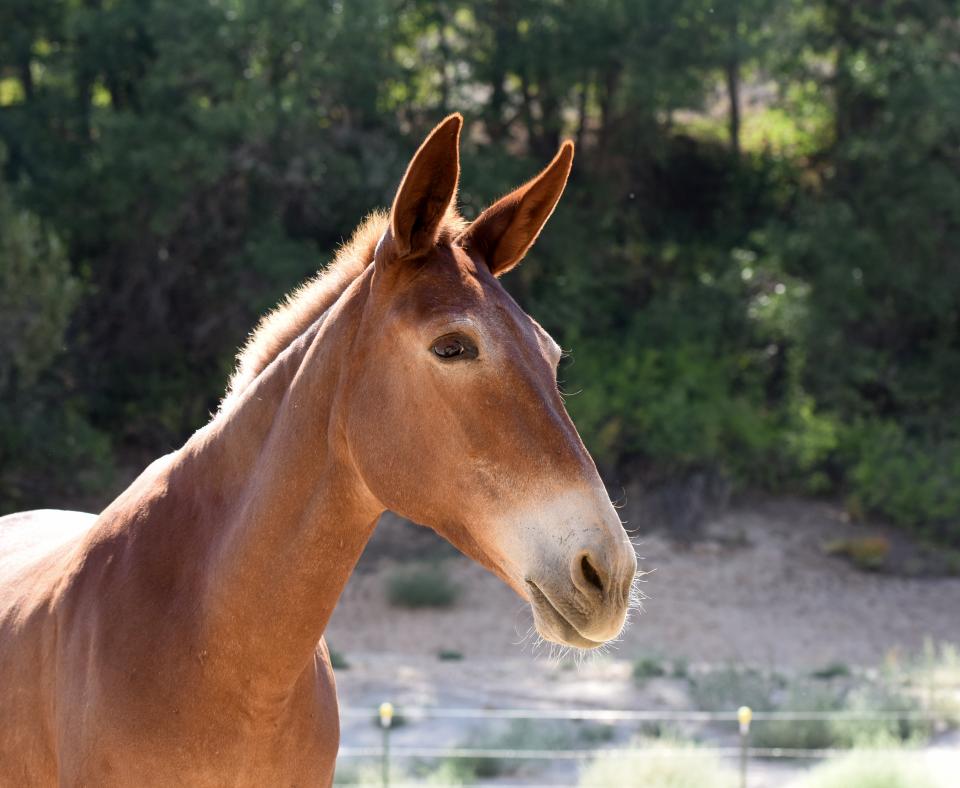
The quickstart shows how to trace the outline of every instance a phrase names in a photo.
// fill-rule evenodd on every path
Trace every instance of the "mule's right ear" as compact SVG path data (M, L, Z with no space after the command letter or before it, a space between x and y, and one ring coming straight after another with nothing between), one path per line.
M456 194L459 176L459 136L464 118L457 113L449 116L434 128L412 158L397 193L390 213L390 228L393 252L397 257L413 256L426 251L436 243L442 221Z

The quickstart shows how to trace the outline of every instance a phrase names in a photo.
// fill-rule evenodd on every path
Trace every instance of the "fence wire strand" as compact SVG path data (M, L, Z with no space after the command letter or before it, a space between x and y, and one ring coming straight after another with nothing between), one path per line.
M411 747L391 746L390 757L431 758L537 760L561 759L566 760L583 760L597 758L626 758L640 756L649 751L643 748L545 749ZM772 759L820 759L849 754L851 749L835 748L806 749L802 748L763 748L751 747L746 749L749 757ZM720 747L680 746L670 749L671 757L703 757L710 756L729 757L740 756L741 748L734 746ZM348 746L340 749L339 756L350 758L380 757L384 751L379 746ZM914 756L925 756L930 750L909 750L890 748L870 748L869 752L881 755Z
M619 721L718 722L738 722L737 711L649 711L614 709L522 709L447 708L423 706L397 706L395 713L409 719L507 719ZM804 721L827 720L860 721L914 721L937 722L944 718L934 712L882 710L873 712L861 711L752 711L752 721ZM374 710L358 707L341 708L341 718L369 718L375 714Z

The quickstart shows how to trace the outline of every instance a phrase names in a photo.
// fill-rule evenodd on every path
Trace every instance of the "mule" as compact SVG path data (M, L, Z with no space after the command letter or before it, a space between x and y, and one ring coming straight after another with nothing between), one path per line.
M637 560L591 459L564 409L555 379L561 349L509 296L497 280L523 258L557 204L571 168L574 147L567 142L543 172L466 224L456 212L461 117L454 114L435 128L410 161L390 212L369 217L329 267L262 321L243 350L219 412L178 450L155 461L99 515L47 510L10 515L0 520L0 778L5 785L192 785L305 786L331 784L339 738L337 698L323 630L380 514L388 508L429 526L528 600L542 638L588 650L618 635L624 623Z

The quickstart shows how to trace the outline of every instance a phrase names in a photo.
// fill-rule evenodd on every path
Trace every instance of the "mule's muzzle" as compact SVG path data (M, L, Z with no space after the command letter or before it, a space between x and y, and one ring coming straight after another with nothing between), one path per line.
M543 572L541 578L527 577L526 582L537 631L546 640L583 649L594 649L617 637L624 626L629 607L631 590L636 571L636 556L629 542L625 541L606 551L595 548L586 548L578 551L554 572Z

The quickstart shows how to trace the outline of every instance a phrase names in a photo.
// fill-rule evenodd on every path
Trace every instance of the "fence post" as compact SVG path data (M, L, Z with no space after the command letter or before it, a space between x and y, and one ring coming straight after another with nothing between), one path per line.
M383 733L382 762L382 784L384 788L388 788L390 781L389 737L394 711L392 704L389 702L382 702L379 708L379 715L380 723Z
M742 706L738 709L737 716L739 724L740 740L740 784L741 788L746 788L747 784L747 766L750 724L752 719L752 711L750 707L746 706Z

